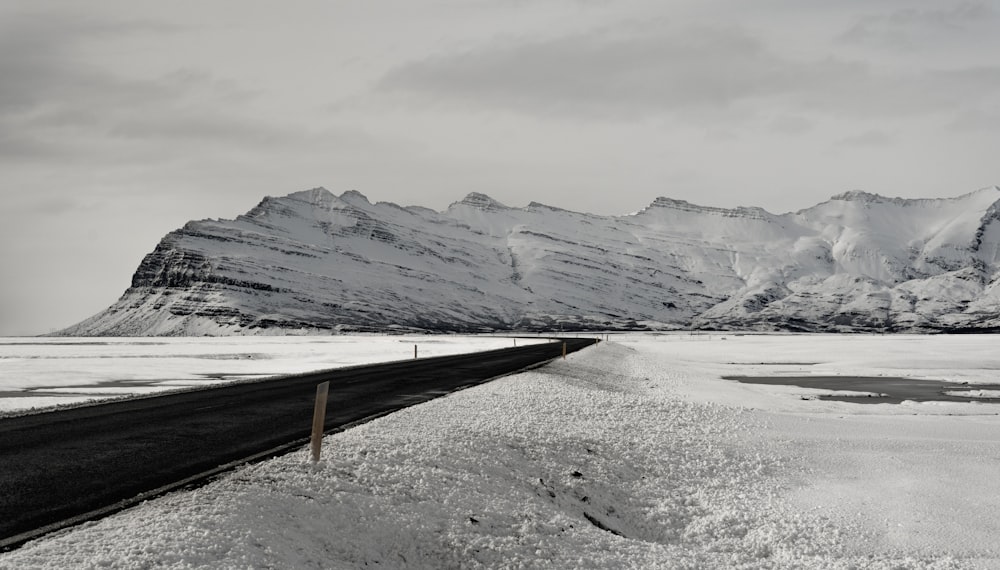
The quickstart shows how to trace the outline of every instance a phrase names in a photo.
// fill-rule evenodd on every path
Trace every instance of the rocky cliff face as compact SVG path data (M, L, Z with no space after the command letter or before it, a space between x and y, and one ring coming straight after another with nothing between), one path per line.
M139 265L129 290L109 309L62 332L69 335L178 335L407 330L455 331L674 328L837 331L921 331L1000 330L1000 188L988 188L953 199L905 200L852 191L806 210L777 216L758 208L718 209L660 197L636 215L597 217L533 203L525 208L510 208L482 194L471 194L442 212L369 201L356 191L337 196L319 187L280 198L269 197L237 220L197 220L167 235Z

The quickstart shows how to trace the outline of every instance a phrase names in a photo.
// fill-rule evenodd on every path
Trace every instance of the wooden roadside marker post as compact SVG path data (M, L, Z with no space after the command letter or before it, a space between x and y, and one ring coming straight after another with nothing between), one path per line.
M567 346L566 342L563 342L562 349L562 357L565 361L566 357L567 351Z
M416 343L414 346L414 359L416 359L418 358L417 354L418 354L417 350L418 350Z
M316 396L312 428L311 441L312 462L319 462L325 419L329 388L329 381L317 385Z

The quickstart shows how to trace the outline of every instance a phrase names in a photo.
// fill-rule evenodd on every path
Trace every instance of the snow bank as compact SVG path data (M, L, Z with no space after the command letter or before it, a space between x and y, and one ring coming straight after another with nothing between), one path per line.
M914 552L888 548L875 553L859 547L869 528L804 507L794 494L812 474L789 448L794 432L772 437L773 423L767 415L744 407L696 401L689 387L713 377L705 362L674 365L655 349L604 343L538 370L512 376L401 411L325 439L324 461L312 466L305 450L238 470L196 490L174 493L103 520L46 537L0 557L0 568L263 568L905 568L956 568L967 562L943 552Z

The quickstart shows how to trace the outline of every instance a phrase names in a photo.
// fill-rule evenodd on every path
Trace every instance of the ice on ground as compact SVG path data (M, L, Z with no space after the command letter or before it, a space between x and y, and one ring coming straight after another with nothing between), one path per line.
M991 399L1000 398L1000 390L967 390L945 391L944 393L947 395L957 396L971 398L978 398Z
M0 557L0 568L135 567L192 568L362 568L956 568L996 566L1000 560L989 536L997 536L997 483L988 465L998 452L995 438L980 442L973 433L997 435L997 417L879 414L849 415L849 404L788 398L794 410L781 413L755 404L784 398L779 390L751 403L731 403L747 394L738 383L718 380L718 371L732 372L732 361L755 353L757 359L789 349L835 360L821 338L684 341L635 336L591 348L537 370L508 377L398 412L325 439L323 461L310 465L305 450L243 468L197 490L174 493L97 522L46 537ZM970 540L946 544L947 539L968 530ZM925 534L935 526L945 529L944 538ZM972 500L983 500L984 507L966 510Z
M138 395L187 388L206 387L224 382L413 358L415 345L418 357L430 357L528 345L548 341L541 338L445 335L344 335L324 337L217 337L147 338L0 338L0 413L63 405L118 396Z
M996 337L992 335L807 335L784 334L707 335L676 334L672 335L624 335L619 341L640 351L658 355L663 364L678 372L678 380L684 387L684 393L696 401L721 403L772 411L791 412L891 415L928 414L991 414L1000 412L1000 408L983 409L982 405L954 402L905 402L901 404L867 404L863 409L852 403L817 400L804 404L800 395L816 396L830 391L786 385L743 384L721 378L725 376L747 376L770 377L791 376L900 377L974 384L995 384L1000 382L1000 358L995 350Z
M879 397L889 397L889 394L863 391L841 390L829 390L821 389L816 396L805 396L806 398L819 397L856 398Z

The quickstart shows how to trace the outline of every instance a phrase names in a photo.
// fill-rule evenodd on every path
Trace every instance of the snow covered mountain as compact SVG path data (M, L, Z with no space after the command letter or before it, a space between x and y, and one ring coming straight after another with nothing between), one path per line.
M718 209L660 197L642 211L626 216L596 216L535 204L513 209L476 192L442 212L381 202L373 204L357 191L337 196L321 188L266 199L236 220L196 220L167 235L141 263L127 292L110 308L60 333L68 335L211 335L341 331L428 330L453 331L670 328L842 331L929 331L1000 330L1000 187L991 187L955 198L910 200L851 191L799 212L776 215L758 208Z

